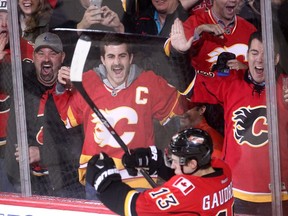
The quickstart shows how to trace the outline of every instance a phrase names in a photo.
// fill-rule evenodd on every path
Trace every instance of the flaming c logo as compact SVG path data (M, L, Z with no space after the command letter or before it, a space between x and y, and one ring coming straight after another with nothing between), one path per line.
M232 120L234 121L233 130L234 137L238 144L242 145L246 144L252 147L260 147L268 143L268 133L266 113L266 106L259 106L251 108L250 106L246 107L242 107L233 112Z
M129 107L118 107L118 108L110 110L104 109L106 110L100 110L103 115L107 120L112 127L115 128L119 121L126 119L128 125L137 125L138 120L138 116L136 111L133 109ZM97 144L101 147L103 147L107 145L112 147L115 148L120 148L120 147L118 143L103 124L100 120L97 115L93 113L92 116L92 121L95 125L94 130L94 139ZM129 145L135 135L135 131L127 131L127 130L122 132L122 134L119 134L120 138L128 145Z
M246 62L247 58L246 60L246 55L248 48L249 47L245 44L238 43L229 47L223 46L225 47L218 47L213 50L207 54L209 55L207 56L211 57L205 60L210 63L211 63L211 67L212 69L212 65L217 62L217 59L219 55L223 52L229 52L233 53L238 57L242 56Z

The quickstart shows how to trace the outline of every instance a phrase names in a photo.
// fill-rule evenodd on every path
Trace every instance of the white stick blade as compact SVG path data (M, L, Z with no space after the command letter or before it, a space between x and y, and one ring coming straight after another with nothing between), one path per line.
M80 37L77 42L73 56L71 65L70 74L70 80L73 82L82 82L82 76L84 67L91 45L91 41L89 40L84 40Z

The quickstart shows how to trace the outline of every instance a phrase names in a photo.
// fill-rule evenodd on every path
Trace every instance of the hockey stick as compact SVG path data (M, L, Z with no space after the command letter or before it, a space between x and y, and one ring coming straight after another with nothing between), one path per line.
M100 111L99 109L89 96L85 90L82 83L82 75L86 59L90 49L92 43L90 39L87 35L81 35L77 42L72 60L70 72L70 78L73 85L79 92L87 103L97 116L106 128L115 139L120 146L124 151L126 153L131 154L127 146L107 120ZM140 169L141 173L148 182L153 188L157 187L157 185L144 169Z

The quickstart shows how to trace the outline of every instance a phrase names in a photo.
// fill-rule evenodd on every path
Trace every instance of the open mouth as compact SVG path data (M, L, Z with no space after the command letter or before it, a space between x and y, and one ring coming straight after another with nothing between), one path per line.
M21 6L20 4L22 10L24 11L22 12L30 13L33 9L33 5L31 1L26 1L28 2L22 2Z
M32 6L32 3L30 2L23 2L23 6L26 8L28 8Z
M42 74L46 76L52 73L52 65L50 64L43 64L42 67L42 71L41 69Z
M119 66L115 67L112 68L112 69L115 74L117 75L121 74L124 68L125 67Z
M226 9L229 14L234 14L235 12L235 6L226 6Z
M255 72L258 74L262 74L264 70L264 68L263 67L255 66Z

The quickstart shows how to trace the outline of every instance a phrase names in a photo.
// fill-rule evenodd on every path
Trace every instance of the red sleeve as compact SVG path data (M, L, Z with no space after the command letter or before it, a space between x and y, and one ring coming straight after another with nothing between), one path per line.
M6 144L6 130L7 124L10 108L10 97L8 95L1 93L0 94L0 146Z
M163 77L159 76L152 72L145 72L142 81L144 83L150 83L151 87L148 91L153 91L148 93L153 97L153 102L152 107L153 117L157 119L163 124L165 124L166 120L168 120L175 115L180 115L184 113L183 104L184 96L182 97L175 87L169 84ZM157 88L154 87L157 86Z
M71 91L67 91L67 89L63 94L59 95L54 95L54 98L55 104L62 120L65 124L67 128L75 127L76 126L82 123L82 119L81 115L82 116L79 112L78 106L80 103L81 97L75 88Z
M243 77L245 73L245 70L240 70L236 71L231 69L230 74L230 75L226 77L216 76L212 78L204 76L200 74L197 74L196 81L193 90L193 94L190 99L194 102L203 103L218 104L223 105L225 98L227 94L230 90L229 89L231 88L231 91L234 91L232 84L234 80L240 79L243 80Z
M187 40L193 36L194 34L195 29L198 25L198 23L196 18L197 18L196 14L195 16L190 16L183 24L185 35Z
M196 80L193 91L193 95L192 95L191 99L193 102L204 103L216 104L220 103L221 105L221 101L219 99L219 95L217 94L219 86L219 81L221 81L217 78L209 78L198 74Z

